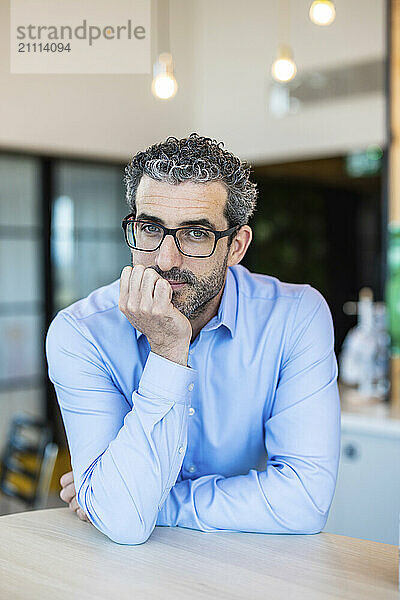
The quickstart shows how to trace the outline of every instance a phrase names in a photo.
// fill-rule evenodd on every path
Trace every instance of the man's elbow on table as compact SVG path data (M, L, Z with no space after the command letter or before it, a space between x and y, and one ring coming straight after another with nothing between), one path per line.
M137 513L135 519L123 517L128 511L120 507L120 511L116 512L115 511L103 510L100 515L98 514L99 508L97 505L97 510L94 510L91 502L84 501L85 493L82 487L77 494L77 500L78 504L86 514L89 520L99 531L105 535L112 541L118 544L129 545L137 545L142 544L147 541L154 529L157 517L155 515L152 523L146 523L141 515Z
M308 511L298 516L293 526L292 531L289 530L288 533L299 534L316 534L321 532L325 526L328 517L329 511L325 512L322 512L316 509L309 509Z
M139 545L144 543L150 538L151 532L147 535L141 537L133 536L129 535L129 532L125 532L124 534L120 535L108 535L109 539L114 542L121 545Z
M97 525L92 521L95 526L98 529L112 541L118 544L125 545L139 545L145 543L149 538L155 527L150 528L133 526L128 523L122 527L117 527L113 524L106 528L103 524Z
M134 521L136 522L131 522L128 520L119 519L120 522L116 523L114 518L107 527L104 523L97 524L92 521L94 525L112 541L118 544L127 545L138 545L142 544L148 540L154 530L156 518L151 526L143 522L142 518L140 517Z
M328 512L324 515L322 515L318 513L318 514L314 516L314 519L309 522L306 527L304 533L307 534L317 534L322 532L323 528L324 528L328 517Z

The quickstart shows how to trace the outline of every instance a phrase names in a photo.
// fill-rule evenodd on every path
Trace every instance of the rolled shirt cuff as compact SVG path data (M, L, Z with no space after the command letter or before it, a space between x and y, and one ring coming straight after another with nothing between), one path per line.
M180 404L190 404L191 395L198 383L198 371L190 367L181 365L177 363L150 351L139 383L138 392L144 396L157 397Z

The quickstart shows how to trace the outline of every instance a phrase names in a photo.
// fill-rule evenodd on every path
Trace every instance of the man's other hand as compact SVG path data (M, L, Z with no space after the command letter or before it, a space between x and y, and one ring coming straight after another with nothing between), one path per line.
M86 514L77 503L75 486L74 485L73 472L71 471L62 475L60 479L60 483L62 487L60 493L60 497L64 502L68 503L71 510L75 511L78 517L83 521L90 522Z

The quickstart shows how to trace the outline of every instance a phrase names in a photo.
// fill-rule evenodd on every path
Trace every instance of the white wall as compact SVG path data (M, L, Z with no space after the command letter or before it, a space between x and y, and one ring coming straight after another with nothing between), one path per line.
M317 105L280 120L272 118L265 110L267 84L271 80L270 71L278 43L278 27L277 0L250 0L245 3L235 0L203 0L196 3L197 39L196 55L198 62L196 108L197 124L203 133L225 141L229 148L255 162L273 162L282 159L340 153L372 143L385 144L385 99L382 93ZM385 56L385 0L336 0L337 19L330 27L319 27L312 24L308 16L309 1L304 0L291 0L291 26L289 32L298 71L345 65Z
M151 75L10 75L9 70L9 9L7 0L0 0L0 147L120 159L124 160L136 151L169 135L182 136L194 131L225 141L227 148L254 162L271 162L292 158L333 154L375 143L385 144L384 95L376 94L318 105L281 120L272 119L265 110L267 84L277 44L277 0L251 0L246 3L236 0L171 0L171 44L176 64L179 92L174 100L164 103L156 100L150 93ZM337 20L329 28L315 27L308 18L308 0L292 0L291 40L298 69L320 68L385 57L385 0L336 0Z
M131 154L172 134L182 136L186 134L194 118L192 100L191 69L193 49L190 42L194 24L191 13L191 3L184 0L174 0L171 4L171 41L178 60L177 71L180 86L179 93L172 102L161 102L155 99L150 91L151 75L21 75L9 73L9 1L0 0L0 147L38 151L114 158L125 160Z

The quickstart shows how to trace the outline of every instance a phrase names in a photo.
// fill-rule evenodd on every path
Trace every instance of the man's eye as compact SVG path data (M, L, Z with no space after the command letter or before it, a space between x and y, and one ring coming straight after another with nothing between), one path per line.
M154 225L148 224L143 224L141 227L141 231L145 232L146 233L158 233L160 232L160 228Z
M188 231L188 235L192 238L198 240L206 239L209 235L209 234L206 230L198 229L192 229Z

